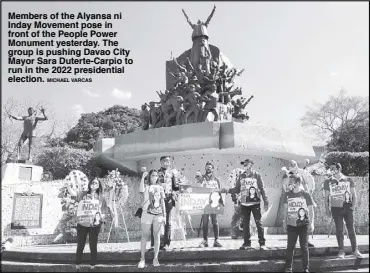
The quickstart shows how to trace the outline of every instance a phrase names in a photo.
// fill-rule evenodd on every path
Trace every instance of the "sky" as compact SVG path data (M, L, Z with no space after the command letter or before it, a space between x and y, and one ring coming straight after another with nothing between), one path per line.
M315 102L323 102L343 88L351 95L368 96L369 86L369 2L363 2L136 2L2 2L2 102L11 97L16 100L29 101L41 100L54 110L57 119L76 121L82 112L97 112L118 104L139 109L144 102L159 101L155 90L165 90L165 61L169 60L172 52L175 58L192 47L191 36L192 31L181 11L183 7L194 23L199 19L205 22L215 3L217 8L208 28L210 44L216 46L228 57L235 67L247 69L236 81L243 89L243 97L255 96L247 108L251 120L286 130L300 130L300 119L304 114L307 106ZM114 31L118 31L120 47L131 50L130 56L134 62L131 66L126 66L125 74L93 76L93 83L8 83L7 46L7 24L8 12L29 13L50 13L61 12L114 13L121 11L124 19L114 22Z

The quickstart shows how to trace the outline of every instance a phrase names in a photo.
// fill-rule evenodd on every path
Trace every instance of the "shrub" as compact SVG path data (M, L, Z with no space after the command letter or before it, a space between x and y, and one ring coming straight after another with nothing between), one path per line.
M327 166L334 162L340 163L342 166L342 170L343 174L350 176L365 176L369 174L369 152L354 153L346 152L329 152L325 158L325 162Z
M43 167L44 172L50 172L54 179L63 179L73 170L80 170L84 173L91 178L95 176L99 176L101 172L101 168L97 164L96 156L94 155L93 151L88 151L81 149L77 149L66 146L64 147L54 147L46 149L36 156L35 160L35 164Z

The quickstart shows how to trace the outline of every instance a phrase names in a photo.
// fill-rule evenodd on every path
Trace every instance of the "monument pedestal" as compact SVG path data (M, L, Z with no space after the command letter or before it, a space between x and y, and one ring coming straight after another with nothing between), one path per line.
M20 183L30 181L34 182L41 181L43 171L43 167L30 164L16 163L7 163L3 165L2 164L1 172L2 184L9 184Z

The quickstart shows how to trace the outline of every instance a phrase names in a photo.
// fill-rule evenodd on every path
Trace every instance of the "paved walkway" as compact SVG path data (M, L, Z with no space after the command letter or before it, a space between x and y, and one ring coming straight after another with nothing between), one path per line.
M199 251L212 250L239 249L243 242L242 239L233 240L228 237L221 237L219 241L224 246L221 248L215 248L211 247L205 248L198 248L198 246L202 240L202 238L192 238L185 241L173 241L168 251ZM11 251L29 252L38 253L74 253L76 249L76 244L55 244L51 245L41 245L17 247L13 247ZM98 243L98 252L137 252L140 248L140 242L133 242L127 243ZM266 241L266 247L269 249L286 249L287 240L287 235L265 235ZM317 247L337 247L337 243L335 235L331 235L328 239L328 235L314 235L314 239L310 235L310 241ZM369 239L369 235L358 235L357 238L358 245L367 245L367 251L368 253ZM252 247L258 247L258 240L254 235L252 238ZM214 238L209 238L208 242L210 246L213 246ZM344 242L346 246L350 246L349 239L345 238ZM89 251L89 247L86 243L85 252Z

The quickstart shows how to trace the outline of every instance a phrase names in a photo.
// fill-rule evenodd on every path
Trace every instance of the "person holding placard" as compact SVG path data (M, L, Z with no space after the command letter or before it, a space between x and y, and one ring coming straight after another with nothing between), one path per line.
M195 177L198 184L199 184L203 187L218 190L220 189L220 182L218 178L214 174L214 168L213 163L207 162L205 166L205 174L203 175L198 171ZM208 247L208 230L209 218L211 218L215 239L213 246L216 247L222 247L218 240L219 236L219 227L217 219L217 214L215 213L209 214L205 213L202 215L203 231L203 240L199 246L200 247ZM215 191L210 194L210 201L205 210L205 211L209 211L220 209L220 199L223 203L220 192Z
M77 196L78 207L77 208L77 239L76 262L76 270L79 271L82 260L83 252L86 242L87 235L89 234L89 242L91 257L90 266L91 264L91 270L95 270L95 267L97 259L97 249L98 237L101 229L101 225L105 222L105 215L107 211L107 204L105 199L103 196L103 190L102 185L99 179L96 178L89 182L87 191L76 191L69 186L68 189L73 196Z
M357 198L354 182L351 178L347 177L341 173L342 167L340 163L332 163L330 166L329 173L330 177L324 181L325 199L326 212L329 217L333 217L336 228L336 235L339 248L338 258L344 258L345 254L344 247L344 241L343 220L345 221L352 248L353 254L356 258L363 258L363 256L358 249L354 224L353 213Z
M250 218L251 213L253 213L258 233L259 242L261 251L265 249L265 242L264 231L261 220L262 216L261 211L261 202L263 199L264 205L264 210L267 211L269 203L266 194L263 180L261 175L253 169L254 163L251 159L247 159L241 162L244 167L244 172L241 173L238 178L235 187L227 189L223 189L222 192L226 192L232 194L241 194L240 200L241 204L241 212L243 216L243 224L244 242L240 249L251 249Z
M159 179L158 171L153 169L148 172L144 169L140 185L140 191L144 196L144 200L142 208L141 225L142 234L141 237L141 258L137 268L145 268L145 255L148 238L151 232L151 228L153 225L154 249L154 253L153 266L159 266L158 255L159 250L160 246L160 230L163 223L164 225L166 218L166 211L164 199L165 199L165 193L163 187L159 183ZM145 180L147 180L147 184L145 184Z
M298 238L299 237L300 246L302 255L302 260L303 272L308 272L309 268L308 233L309 229L313 229L313 224L312 220L313 216L313 202L310 194L303 189L302 178L298 175L291 172L288 175L287 193L286 191L283 196L284 204L283 212L284 212L283 224L287 231L288 240L287 241L285 272L293 272L292 269L293 258L295 246Z

